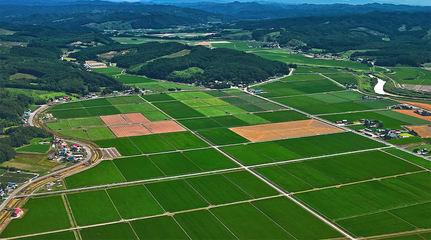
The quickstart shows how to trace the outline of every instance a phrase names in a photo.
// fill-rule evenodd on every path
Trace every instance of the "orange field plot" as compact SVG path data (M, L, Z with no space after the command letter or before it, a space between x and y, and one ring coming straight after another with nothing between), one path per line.
M101 120L105 123L106 126L118 125L122 125L127 124L127 121L120 115L122 114L115 114L117 115L112 115L100 116Z
M408 128L414 131L422 137L425 138L431 138L431 125L419 125L415 126L408 126Z
M251 141L261 141L274 140L288 138L300 137L332 133L343 132L343 130L320 121L311 119L309 120L305 120L288 122L278 123L265 124L250 126L229 128L234 132Z
M431 116L424 116L414 113L414 110L404 110L394 109L394 111L404 114L415 117L421 119L426 120L431 122Z
M149 120L144 116L140 113L130 113L128 114L122 114L122 117L129 123L150 123L150 120Z
M185 129L173 121L161 121L157 122L152 122L144 124L145 127L152 133L165 133L174 132L185 131Z
M109 127L116 137L124 137L135 136L146 135L151 134L151 132L141 124L129 124L127 125L123 125L111 126Z
M164 121L152 122L140 113L130 113L128 114L122 114L103 116L99 117L104 121L105 125L109 127L116 137L126 137L153 134L166 133L184 131L186 130L174 121Z
M401 101L403 102L407 104L408 104L421 108L426 110L431 111L431 104L430 104L415 102Z

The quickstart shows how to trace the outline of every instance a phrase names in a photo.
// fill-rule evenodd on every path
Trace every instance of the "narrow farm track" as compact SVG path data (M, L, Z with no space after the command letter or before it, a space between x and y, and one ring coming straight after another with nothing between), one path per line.
M320 118L319 115L312 115L302 111L261 96L246 92L246 93L277 105L297 112L303 114L308 117L328 124L335 127L342 129L347 132L351 132L385 144L385 147L331 154L304 158L246 166L231 156L220 149L220 147L240 145L242 144L233 144L220 146L212 143L201 136L195 131L190 130L175 119L148 101L142 98L146 102L167 116L195 136L209 145L208 147L184 150L169 151L160 153L135 155L135 156L165 154L166 153L190 151L201 149L214 149L237 164L239 167L227 169L164 177L142 180L94 186L63 190L44 193L30 193L37 188L32 188L33 190L27 190L28 194L14 194L8 201L18 198L18 200L25 199L29 197L63 194L71 192L113 187L134 185L157 181L161 181L182 178L211 174L242 170L246 171L253 175L278 192L278 195L259 199L254 199L217 205L196 209L187 210L173 213L165 213L157 215L116 221L85 226L76 226L76 223L70 228L16 237L6 238L9 239L15 239L24 237L37 236L52 233L62 232L112 224L162 216L171 215L179 213L196 211L201 210L207 210L212 208L237 204L284 196L334 229L349 239L355 239L355 237L320 213L309 207L296 199L294 195L302 192L287 192L255 171L253 168L276 165L285 163L305 161L319 158L339 156L356 153L388 149L389 148L395 148L405 152L411 153L402 148L375 138L369 137L345 127L341 127L329 121ZM79 164L57 171L36 179L32 183L34 184L45 179L74 169L92 160L100 160L102 156L93 146L80 141L69 140L70 142L77 143L83 146L87 154L86 159ZM377 178L356 182L349 183L309 190L304 192L313 191L361 183L428 171L431 170L421 167L423 170L415 172ZM80 172L92 167L97 166L97 164L93 164L81 168L72 174ZM37 124L37 112L30 119ZM418 165L399 157L398 158L417 166ZM425 157L417 155L427 160Z
M380 150L386 149L391 147L383 147L381 148L376 148L360 150L340 153L324 155L310 157L291 160L282 161L258 164L248 166L224 169L194 173L180 175L170 176L140 180L123 182L108 184L92 186L62 190L49 192L28 194L24 195L20 195L19 197L29 197L44 196L65 193L75 192L80 191L84 191L96 189L116 187L121 186L128 186L135 185L152 182L169 180L199 176L211 174L224 173L241 170L246 170L246 168L254 168L272 166L282 164L305 161L322 158L340 156L358 153Z
M64 232L66 231L83 229L101 226L110 225L118 223L130 222L138 220L148 219L157 217L166 216L173 216L177 214L193 212L204 210L209 210L213 208L222 207L240 204L246 203L250 203L263 200L276 198L284 196L281 194L276 195L246 200L227 203L207 206L207 207L198 208L185 210L173 212L166 212L162 214L133 218L127 219L123 219L115 221L103 223L89 225L83 226L77 226L65 229L50 231L39 233L25 235L7 238L5 239L17 239L27 237L31 237L44 235L54 233Z
M216 146L198 134L194 131L192 131L186 127L157 107L153 105L148 101L144 99L144 100L163 113L168 116L174 121L188 130L192 132L195 136L199 138L208 144L220 153L227 157L238 165L243 169L250 173L262 181L284 196L288 198L295 203L301 207L305 210L321 220L346 237L350 239L356 239L352 235L330 221L326 218L321 215L304 204L300 202L286 192L282 189L277 186L263 177L248 166L243 165L242 163L232 157L221 150ZM268 99L262 98L266 100Z

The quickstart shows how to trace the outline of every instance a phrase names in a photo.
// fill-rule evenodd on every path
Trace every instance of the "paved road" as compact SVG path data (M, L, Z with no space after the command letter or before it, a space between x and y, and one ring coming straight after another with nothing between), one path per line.
M427 159L427 158L421 155L417 154L415 154L399 146L394 145L383 140L379 138L374 138L358 132L346 127L340 126L339 126L333 122L323 119L315 115L310 114L303 111L280 103L256 94L249 93L245 91L244 92L268 101L283 107L292 109L293 110L306 116L312 119L318 120L326 123L335 127L341 128L342 129L348 132L351 132L373 140L377 141L386 145L397 149L407 153L415 155L428 161L431 161L431 159Z
M11 200L18 197L22 197L20 194L20 192L33 183L43 180L63 172L70 170L86 163L89 162L93 155L93 151L84 143L79 141L73 140L67 140L67 141L72 143L81 145L85 152L86 152L86 156L83 160L76 164L66 168L60 169L58 170L42 176L31 179L27 182L23 184L20 186L7 197L0 205L0 210L2 210L8 205ZM35 126L35 120L37 120L37 115L48 107L48 105L43 105L35 111L30 114L29 119L29 125L31 126Z

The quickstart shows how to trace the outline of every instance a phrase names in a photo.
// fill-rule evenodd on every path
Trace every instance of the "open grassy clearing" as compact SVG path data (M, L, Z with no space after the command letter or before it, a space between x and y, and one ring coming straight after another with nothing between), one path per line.
M51 161L48 160L45 154L20 153L17 153L14 158L8 161L1 163L1 165L0 166L24 170L34 172L43 173L56 166L58 163Z
M353 154L309 160L301 162L290 163L260 168L255 170L288 192L295 192L318 188L367 180L375 178L400 174L407 172L421 171L422 169L397 158L379 151L372 151L368 152L358 153Z
M353 133L339 133L337 134L333 134L307 137L281 140L269 142L255 143L234 146L222 147L221 149L246 165L251 165L289 160L307 157L318 156L367 149L381 147L385 146L382 144Z
M51 142L51 138L35 138L31 140L29 145L21 147L14 149L18 152L22 152L37 153L45 153L50 149L51 145L50 140ZM41 144L38 142L49 142Z

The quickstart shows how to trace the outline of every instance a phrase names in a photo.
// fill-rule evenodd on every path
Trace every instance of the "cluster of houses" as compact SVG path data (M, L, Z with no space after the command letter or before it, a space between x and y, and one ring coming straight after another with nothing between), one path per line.
M9 193L18 187L18 184L13 182L9 182L3 187L4 186L0 186L0 199L3 199L7 197Z
M83 151L82 147L78 144L69 145L68 143L61 139L57 138L53 139L53 144L52 148L55 149L48 157L49 160L60 162L76 162L82 160L84 157L85 151Z
M359 131L368 136L374 137L378 137L384 140L387 140L399 138L405 138L412 137L416 135L417 135L414 131L408 130L393 130L389 128L383 128L383 123L377 120L361 119L360 120L352 122L352 121L345 120L337 121L335 123L340 126L360 125L366 127L363 129L357 131Z
M426 148L421 148L419 147L412 150L412 151L417 154L424 155L426 155L431 154L431 151Z
M390 107L391 109L406 110L413 110L414 112L415 113L422 116L431 116L431 111L429 111L424 109L418 108L420 107L413 106L409 104L399 104Z
M61 188L63 187L63 183L61 179L57 179L57 180L47 183L44 187L46 191L51 191L56 189Z
M28 108L24 113L21 118L23 122L24 126L29 126L29 123L28 123L31 112L30 108L29 110Z

